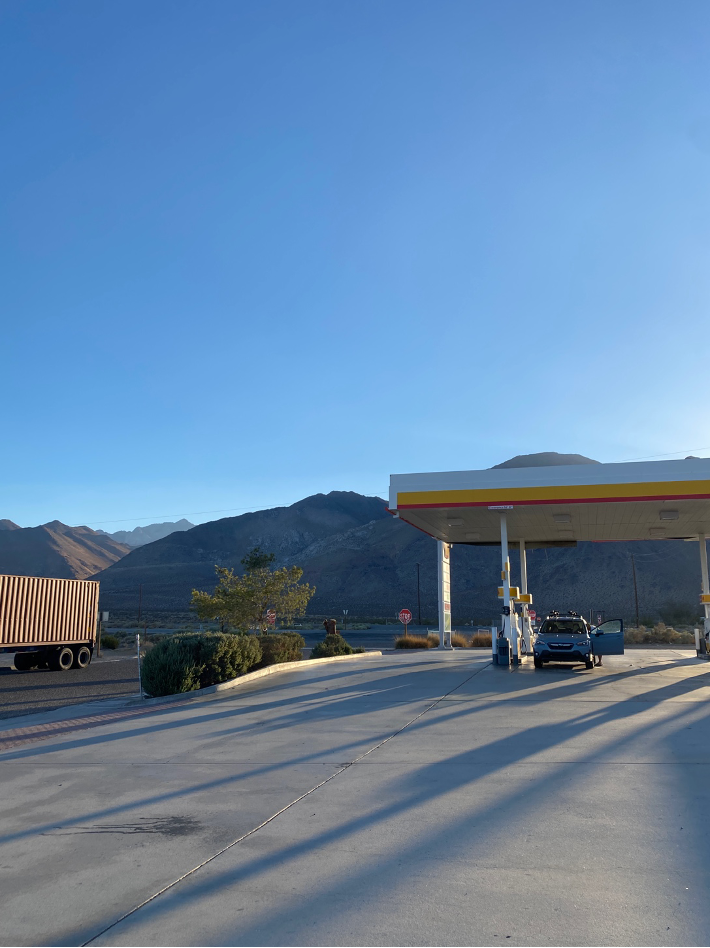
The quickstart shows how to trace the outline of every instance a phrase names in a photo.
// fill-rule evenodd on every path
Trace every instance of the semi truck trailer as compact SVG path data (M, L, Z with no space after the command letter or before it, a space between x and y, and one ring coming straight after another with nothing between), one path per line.
M54 670L65 671L71 668L86 668L91 661L96 642L98 611L99 583L94 581L7 575L0 575L0 652L14 652L14 666L20 672L35 667L48 667Z

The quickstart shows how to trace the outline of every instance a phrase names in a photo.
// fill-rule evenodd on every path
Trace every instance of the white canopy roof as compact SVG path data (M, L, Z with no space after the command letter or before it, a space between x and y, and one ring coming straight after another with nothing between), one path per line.
M500 543L500 510L506 509L509 539L548 544L568 543L584 540L596 541L693 538L710 533L710 458L684 460L573 465L394 475L390 479L390 511L432 536L453 543Z

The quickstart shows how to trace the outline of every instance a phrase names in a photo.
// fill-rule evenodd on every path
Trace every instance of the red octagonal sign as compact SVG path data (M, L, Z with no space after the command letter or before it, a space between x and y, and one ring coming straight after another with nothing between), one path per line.
M406 625L410 624L412 620L412 614L410 610L406 609L402 609L399 614L399 618L400 622Z

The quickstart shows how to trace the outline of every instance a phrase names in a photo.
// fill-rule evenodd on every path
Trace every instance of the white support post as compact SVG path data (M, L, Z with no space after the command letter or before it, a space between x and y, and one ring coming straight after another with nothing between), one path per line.
M699 534L699 541L701 568L701 585L702 591L705 596L710 595L710 585L708 569L707 544L705 534ZM710 634L710 603L704 602L704 609L705 616L704 621L704 631L706 643Z
M507 523L506 513L500 513L501 531L501 548L503 595L503 603L507 610L507 615L503 614L503 635L509 642L511 664L516 663L518 658L517 641L517 636L513 634L513 625L511 621L512 608L510 590L510 566L508 546Z
M450 589L450 554L451 544L438 539L438 580L439 602L439 649L451 649L451 612Z
M523 603L522 608L522 630L525 646L526 655L532 654L532 636L531 624L528 612L529 608L528 603ZM520 552L521 582L521 593L527 596L528 590L526 552L524 539L519 540Z

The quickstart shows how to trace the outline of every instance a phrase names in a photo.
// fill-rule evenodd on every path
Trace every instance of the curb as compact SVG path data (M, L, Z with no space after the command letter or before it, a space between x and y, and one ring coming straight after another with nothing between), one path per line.
M368 652L351 655L334 656L325 658L304 660L274 664L243 675L231 680L193 691L160 697L140 698L133 699L134 703L149 706L153 703L163 703L212 694L232 689L259 679L282 672L297 670L304 667L319 666L337 662L357 660L372 656L382 656L382 651L368 651Z

